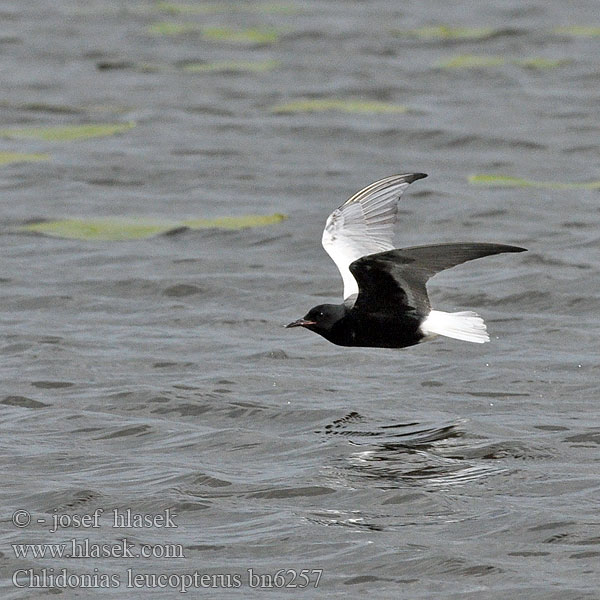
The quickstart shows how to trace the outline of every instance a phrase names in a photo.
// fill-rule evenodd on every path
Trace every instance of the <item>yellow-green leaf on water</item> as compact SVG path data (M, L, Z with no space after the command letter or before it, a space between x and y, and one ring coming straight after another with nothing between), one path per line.
M234 29L226 27L210 27L202 29L202 37L207 40L214 41L221 41L233 43L248 44L268 44L277 42L279 38L279 32L272 28L260 28Z
M474 28L460 27L452 27L442 25L438 26L431 26L408 30L399 30L394 33L401 36L415 37L423 39L460 40L482 40L492 37L498 33L497 29L489 27Z
M205 3L195 4L188 4L176 2L168 2L165 1L161 2L156 2L154 6L156 10L170 15L191 14L203 14L213 12L215 10L211 10L211 6Z
M237 29L226 27L210 27L202 28L197 24L191 23L157 22L149 26L147 31L152 34L157 35L172 36L188 34L192 33L201 34L204 39L211 41L216 41L240 44L270 44L278 41L280 35L278 31L272 28L257 28Z
M90 124L66 126L31 127L4 129L0 129L0 137L4 137L14 139L34 139L48 141L69 141L114 135L128 130L135 126L134 122L129 123L107 124Z
M7 152L0 152L0 165L5 165L17 163L28 162L37 162L51 159L50 158L50 155L45 153L29 153Z
M202 2L193 4L178 2L157 2L155 5L156 10L171 15L224 13L239 12L295 14L299 11L298 7L291 4L263 2L256 3L252 2L237 2L233 3L229 2Z
M405 113L409 109L404 105L396 104L378 101L374 101L355 99L335 99L310 99L298 100L280 104L273 106L271 111L278 114L312 112L318 112L333 111L351 113L376 113L380 114L391 113Z
M260 227L279 223L287 217L279 212L271 215L248 215L236 217L223 217L211 219L196 219L183 221L181 225L194 229L200 229L213 228L235 230L247 228Z
M121 219L100 219L96 220L66 219L65 220L49 221L28 224L19 228L20 231L34 232L54 237L70 239L93 240L129 240L150 237L169 230L172 226L149 221Z
M265 72L272 70L278 66L280 62L273 60L268 60L264 61L222 61L202 63L188 63L183 66L184 71L195 73L207 73L212 72L216 73L233 72L252 72L256 73Z
M549 182L528 180L521 178L503 175L481 174L469 176L468 181L472 184L491 186L524 187L528 187L563 190L576 189L586 189L591 190L596 189L600 189L600 181L577 183Z
M161 1L162 2L156 2L154 6L156 10L170 15L189 14L201 14L206 13L204 3L197 5L186 4L182 3Z
M548 59L536 57L521 59L516 59L512 62L517 65L527 68L536 69L550 69L559 67L570 64L573 60L569 59Z
M451 58L436 63L436 67L452 69L459 68L469 68L490 67L503 65L506 63L506 59L500 56L461 55L458 55Z
M32 232L59 238L98 241L123 241L147 238L183 227L191 229L217 229L238 230L247 228L258 227L279 223L287 217L281 214L271 215L250 215L235 217L224 217L212 219L195 219L178 222L131 218L75 219L69 219L31 223L21 226L18 231Z
M500 66L507 64L512 64L526 68L537 69L544 69L560 67L571 62L569 59L547 59L538 57L522 58L513 58L494 55L468 55L457 55L445 60L439 61L435 66L446 69L469 68L480 68Z
M580 26L577 25L573 26L569 26L559 27L554 30L556 33L568 35L585 37L600 36L600 26Z
M160 35L169 36L180 35L190 33L197 33L201 30L198 25L191 23L156 22L147 27L148 32L154 35Z

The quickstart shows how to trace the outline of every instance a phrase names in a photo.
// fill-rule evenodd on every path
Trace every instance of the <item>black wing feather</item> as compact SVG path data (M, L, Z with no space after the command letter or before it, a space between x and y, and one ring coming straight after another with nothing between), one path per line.
M371 312L408 312L423 317L429 312L430 306L426 288L426 281L437 273L468 261L500 253L525 251L524 248L502 244L486 243L448 243L391 250L362 257L352 263L349 268L359 287L359 293L354 306L358 310L367 310Z

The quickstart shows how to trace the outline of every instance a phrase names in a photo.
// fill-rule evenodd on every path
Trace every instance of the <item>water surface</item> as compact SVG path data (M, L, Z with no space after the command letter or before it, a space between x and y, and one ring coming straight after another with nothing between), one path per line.
M263 597L247 573L274 575L281 569L311 570L311 586L277 592L313 597L552 599L597 598L600 543L598 459L600 424L598 371L600 222L598 189L469 184L468 176L487 174L560 184L598 182L598 99L600 39L591 28L598 23L597 2L488 2L388 2L177 3L5 1L1 10L2 130L88 124L134 124L110 135L72 141L4 135L0 151L49 156L2 165L0 394L3 452L2 597L46 597L48 589L16 588L10 580L17 569L115 575L119 585L103 589L55 588L64 597L181 597L176 587L127 587L127 568L142 574L207 574L214 589L189 592L226 597ZM477 310L487 321L493 343L482 346L443 339L400 351L339 348L308 332L282 328L313 305L340 297L342 281L318 242L326 216L347 197L379 177L412 170L431 175L411 187L402 203L397 245L460 241L493 241L526 246L528 254L492 257L440 275L429 285L434 304L442 310ZM280 224L243 230L189 229L128 241L60 239L17 230L27 223L48 219L138 218L174 221L276 213L289 216ZM125 537L139 550L143 544L181 546L182 558L17 558L11 544L118 543ZM114 510L153 515L176 514L176 528L115 529L109 516ZM103 508L98 528L65 528L50 533L53 515L91 515ZM18 529L10 521L15 510L29 511L32 525ZM317 590L313 570L323 570Z

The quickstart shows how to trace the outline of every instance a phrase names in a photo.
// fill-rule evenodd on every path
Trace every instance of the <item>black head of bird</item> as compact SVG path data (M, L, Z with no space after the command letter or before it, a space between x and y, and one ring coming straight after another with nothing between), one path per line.
M288 324L286 327L304 327L319 334L328 339L334 329L334 327L342 321L346 313L346 307L343 305L323 304L314 307L302 318Z

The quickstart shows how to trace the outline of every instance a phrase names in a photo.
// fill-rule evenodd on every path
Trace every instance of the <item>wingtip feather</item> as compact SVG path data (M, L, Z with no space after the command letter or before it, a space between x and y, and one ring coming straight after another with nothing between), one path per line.
M428 175L424 173L412 173L404 176L407 183L412 183L417 180L422 179L427 177Z

